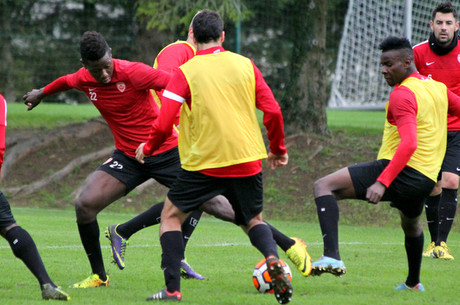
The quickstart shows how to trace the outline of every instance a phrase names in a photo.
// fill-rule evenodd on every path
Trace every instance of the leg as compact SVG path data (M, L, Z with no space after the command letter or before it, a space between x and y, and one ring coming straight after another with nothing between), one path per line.
M422 291L424 290L420 283L420 272L422 259L423 245L424 240L423 231L419 221L420 217L409 218L400 211L401 222L401 226L404 232L405 236L405 246L408 262L408 276L405 282L405 285L410 288L414 288ZM417 289L418 285L421 285L420 289Z
M166 299L179 300L181 299L180 286L180 272L181 260L184 255L184 249L181 229L182 223L188 215L182 212L167 198L161 215L162 221L160 227L160 241L162 248L162 261L161 265L164 271L164 275L166 287L167 288L147 298L147 300L159 300Z
M335 172L316 181L314 185L314 190L315 202L317 206L317 211L324 243L323 256L320 260L313 264L312 275L319 275L325 272L329 272L339 276L345 273L346 269L340 257L338 241L338 232L339 210L337 202L338 199L353 198L355 197L354 189L348 168L343 168Z
M274 287L274 293L279 303L283 304L288 303L291 299L293 290L291 283L287 277L279 261L278 256L277 248L270 229L267 224L263 220L262 213L255 216L249 221L248 225L242 225L243 230L247 233L253 246L259 250L263 254L266 259L267 268Z
M0 190L0 235L7 240L15 256L21 260L32 273L38 281L42 292L42 299L70 300L70 296L55 285L49 276L44 265L35 243L29 233L17 224L11 211L10 205L3 193Z
M99 238L99 227L97 221L97 214L107 206L124 195L126 191L126 186L116 178L101 170L97 170L90 176L77 200L75 205L76 211L77 223L82 243L88 257L92 270L92 275L81 282L75 284L71 287L78 288L84 288L98 286L104 286L108 284L108 279L105 271Z
M439 208L441 197L442 188L441 187L441 181L438 182L433 189L430 195L427 199L425 205L425 209L428 227L431 239L431 242L423 253L423 256L427 257L431 257L433 255L433 251L436 245L438 239L439 219Z

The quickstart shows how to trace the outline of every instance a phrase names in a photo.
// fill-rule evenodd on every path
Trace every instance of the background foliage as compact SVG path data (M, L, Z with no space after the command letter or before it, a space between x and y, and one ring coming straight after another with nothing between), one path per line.
M148 1L106 0L0 0L0 17L2 21L0 32L0 91L9 102L20 101L23 94L32 89L41 87L62 75L76 71L81 66L79 62L79 39L85 30L96 30L103 34L111 46L115 57L152 64L155 56L165 45L179 38L184 39L192 17L198 9L207 8L218 10L225 20L226 40L224 47L229 50L238 51L254 60L261 70L281 105L288 125L303 129L312 128L324 133L326 127L325 110L329 86L348 0L321 1L317 0L165 0ZM53 97L49 102L70 103L83 103L88 102L85 96L72 90Z

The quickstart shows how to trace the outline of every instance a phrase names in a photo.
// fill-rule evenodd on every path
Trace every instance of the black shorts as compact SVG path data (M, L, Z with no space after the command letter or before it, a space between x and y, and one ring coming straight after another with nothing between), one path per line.
M460 175L460 131L448 131L447 138L447 142L446 153L442 164L441 171L444 172L448 172Z
M136 158L132 157L117 149L113 153L111 157L102 165L98 169L106 172L119 180L126 185L127 189L126 194L139 185L151 178L154 179L163 185L169 188L172 186L175 181L180 169L180 161L177 147L159 154L144 159L144 164L139 163Z
M216 177L205 175L199 172L192 171L187 171L182 169L175 183L168 193L168 197L178 209L185 213L198 209L200 205L218 195L223 195L229 200L235 212L235 223L239 225L247 225L253 217L262 212L263 208L263 194L262 173L253 176L245 177Z
M413 218L418 216L422 213L425 200L431 192L435 184L435 182L416 170L406 166L397 176L387 189L382 197L381 201L391 201L391 206L399 209L406 217ZM348 167L349 172L353 183L357 199L366 200L366 194L367 188L374 184L376 180L388 164L389 160L376 160L376 161L361 163Z
M5 228L16 222L11 211L11 209L9 203L3 193L0 190L0 228Z

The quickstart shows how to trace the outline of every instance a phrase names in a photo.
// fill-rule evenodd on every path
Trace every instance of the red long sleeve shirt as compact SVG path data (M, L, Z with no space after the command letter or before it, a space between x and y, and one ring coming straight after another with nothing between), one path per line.
M128 155L135 157L135 151L140 144L147 141L152 125L160 112L149 89L159 90L164 89L170 78L170 74L141 63L131 62L117 59L113 59L113 74L110 84L98 83L85 68L81 68L77 72L63 76L44 87L44 93L48 95L74 88L84 92L99 111L108 124L113 134L116 147ZM158 154L177 146L177 133L173 132L165 139L163 145L154 154Z

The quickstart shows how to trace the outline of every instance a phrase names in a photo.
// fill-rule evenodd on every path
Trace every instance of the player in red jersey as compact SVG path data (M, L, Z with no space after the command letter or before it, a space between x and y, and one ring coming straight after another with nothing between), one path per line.
M0 235L7 240L15 256L21 260L38 280L42 293L42 299L62 300L66 301L70 300L70 296L54 284L54 282L50 279L34 241L27 231L17 224L11 211L10 204L4 195L0 190ZM5 98L0 94L0 171L2 166L5 148L5 131L7 124L7 106Z
M190 212L197 209L205 202L216 195L221 194L228 198L235 211L235 223L240 225L249 236L252 243L267 259L268 269L274 285L275 295L280 303L289 303L292 293L292 287L279 263L276 245L269 227L263 221L261 212L263 207L262 192L261 159L267 156L266 151L255 114L256 107L264 111L264 123L268 130L270 145L269 164L273 168L287 164L288 158L284 144L283 120L279 106L259 71L249 59L225 50L221 46L224 39L223 23L218 13L206 9L196 14L192 22L194 37L198 47L197 55L179 68L163 93L161 114L153 126L151 136L146 144L140 145L137 151L137 159L143 164L145 155L150 155L160 147L165 139L169 136L178 111L182 107L180 118L179 148L182 168L176 184L169 191L162 214L162 221L160 229L160 240L163 252L162 259L166 288L147 299L164 301L181 299L179 259L183 252L183 246L179 238L181 225Z
M418 73L415 66L413 51L407 38L389 37L382 42L379 47L382 51L380 59L382 73L388 85L394 87L386 107L386 118L381 147L376 161L356 164L339 170L316 181L314 185L315 202L324 243L323 256L313 264L312 275L319 275L325 272L340 276L347 271L340 256L338 234L339 210L337 200L344 199L360 199L376 204L382 201L390 201L392 207L398 208L405 237L404 242L408 264L408 275L404 283L395 288L399 290L425 291L420 281L420 274L424 237L419 219L426 199L435 185L445 153L447 138L447 112L460 117L460 97L449 91L443 83L432 80Z
M119 224L113 224L106 229L107 235L111 241L112 253L115 261L120 269L125 268L124 255L124 251L127 245L127 240L138 231L144 228L158 223L157 216L159 206L156 205L125 223ZM194 56L196 52L196 45L193 39L193 29L189 28L187 40L185 41L179 40L163 48L157 56L153 67L169 72L173 72L180 66L186 62ZM309 255L304 241L299 238L295 237L290 238L269 224L272 231L273 236L277 244L286 254L290 260L294 263L301 274L306 277L310 275L311 269L311 259ZM231 206L223 196L219 195L209 204L210 202L204 204L201 209L223 220L233 222L235 217L234 212ZM201 275L195 272L184 259L181 263L181 275L185 278L205 279ZM163 90L153 92L154 99L160 107L162 103L160 99ZM194 212L193 217L190 221L197 223L199 219L199 214ZM178 110L175 125L178 126L178 120L180 112ZM184 238L184 246L186 246L188 238ZM215 204L217 200L220 204Z
M442 164L440 180L436 185L426 203L425 207L428 226L431 238L431 242L423 253L424 256L448 260L454 259L446 243L456 214L457 204L457 198L460 170L460 118L448 114L448 137L446 154ZM449 2L440 3L433 11L430 25L432 32L428 40L413 47L415 58L415 65L420 73L443 83L453 92L460 96L460 46L458 42L458 31L459 25L458 14L454 6Z
M99 239L100 233L96 215L107 206L128 193L138 185L151 178L168 187L172 185L180 168L180 163L177 147L177 134L173 132L158 151L141 166L135 159L135 151L138 145L147 139L152 125L158 114L159 110L151 94L150 89L160 90L165 87L170 78L169 73L155 69L144 64L112 58L111 50L104 38L98 32L84 32L80 44L81 60L84 67L74 73L60 77L43 88L32 90L22 98L30 111L46 96L73 88L83 91L97 108L110 127L114 137L116 149L111 157L89 177L75 203L78 228L80 236L91 266L92 274L87 278L71 287L80 288L107 286L109 282L104 266ZM184 229L190 235L196 224L187 222ZM160 217L163 204L156 207L158 222Z

